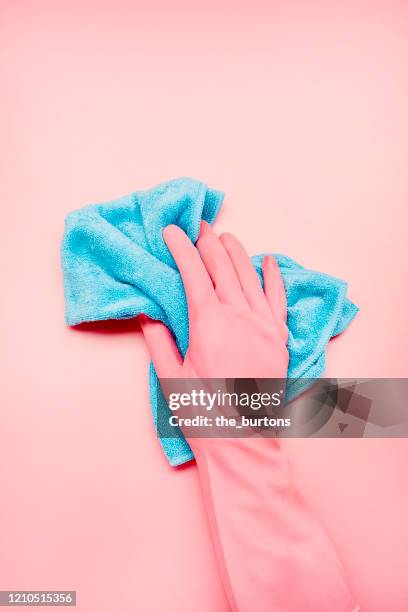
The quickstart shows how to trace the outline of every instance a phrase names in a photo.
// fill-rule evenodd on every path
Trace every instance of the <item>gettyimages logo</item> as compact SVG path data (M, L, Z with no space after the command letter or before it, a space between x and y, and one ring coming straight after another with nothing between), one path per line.
M408 437L408 379L181 379L161 379L157 399L157 430L159 437L166 438L180 437L182 433L188 437L246 437L250 436L283 437Z

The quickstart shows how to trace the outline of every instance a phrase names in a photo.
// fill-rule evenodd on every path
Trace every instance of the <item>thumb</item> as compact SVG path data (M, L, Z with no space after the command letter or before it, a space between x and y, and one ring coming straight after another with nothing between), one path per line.
M149 352L159 378L170 378L180 376L179 369L183 362L182 358L179 352L174 339L169 329L160 321L151 319L144 315L140 315L139 320Z

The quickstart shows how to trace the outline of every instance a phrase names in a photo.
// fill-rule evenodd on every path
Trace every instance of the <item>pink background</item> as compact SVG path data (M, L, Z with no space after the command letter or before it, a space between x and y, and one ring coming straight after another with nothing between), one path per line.
M273 250L287 253L304 264L348 279L351 296L362 310L348 331L329 346L328 376L407 376L407 304L408 4L402 1L296 2L151 2L2 0L1 7L1 238L2 288L1 341L3 348L0 425L0 589L77 589L80 612L226 612L227 607L209 539L194 466L173 470L167 464L152 429L146 379L148 356L136 322L100 325L88 332L65 328L59 250L64 214L87 203L105 200L179 176L190 175L226 192L226 201L216 229L236 232L251 253ZM298 482L332 535L363 611L400 612L408 610L407 551L408 537L407 440L304 440L287 443Z

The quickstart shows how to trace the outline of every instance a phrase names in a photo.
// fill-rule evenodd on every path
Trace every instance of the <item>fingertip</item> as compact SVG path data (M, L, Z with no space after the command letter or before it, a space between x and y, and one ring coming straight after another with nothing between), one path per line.
M143 313L142 313L138 315L138 321L140 325L144 324L147 318L145 314Z
M268 260L269 256L267 255L265 255L262 260L262 270L265 271L267 270L270 264L269 264Z
M233 234L229 232L225 232L220 235L220 239L223 244L227 244L232 242L231 241L237 240Z
M202 303L207 300L210 293L213 292L213 286L198 251L189 237L180 227L173 224L170 224L163 229L163 239L171 254L181 276L185 291L189 308L194 308L201 307Z
M202 239L213 231L211 227L206 221L202 220L200 224L200 230L198 240Z
M144 331L155 326L156 326L161 323L161 322L151 318L145 314L143 313L142 313L138 315L138 319L140 327Z
M180 229L179 227L174 224L170 224L166 226L162 231L163 238L166 240L167 238L172 236L176 232Z
M271 254L265 256L262 263L263 267L265 267L271 269L279 270L279 267L275 257Z

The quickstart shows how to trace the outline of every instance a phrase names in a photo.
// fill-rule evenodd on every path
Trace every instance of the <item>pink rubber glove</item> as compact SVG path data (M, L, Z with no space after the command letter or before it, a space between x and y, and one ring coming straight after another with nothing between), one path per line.
M195 455L220 571L231 609L240 612L344 612L358 609L347 587L340 563L327 535L294 486L287 459L278 442L270 438L188 438ZM164 237L181 273L188 303L190 330L190 344L183 361L171 334L162 323L141 317L142 329L159 378L285 378L288 364L286 314L286 297L279 269L273 257L267 256L263 261L264 292L246 251L234 236L225 234L218 238L210 226L203 222L196 249L179 227L170 226L165 229Z
M182 277L188 303L190 343L183 362L170 332L163 324L141 317L142 327L159 378L286 378L288 363L286 313L286 298L279 269L273 257L265 257L264 262L265 294L262 289L258 277L246 252L236 238L227 233L218 238L211 227L202 221L200 235L195 248L184 232L177 226L168 226L163 233L164 239L176 262Z

